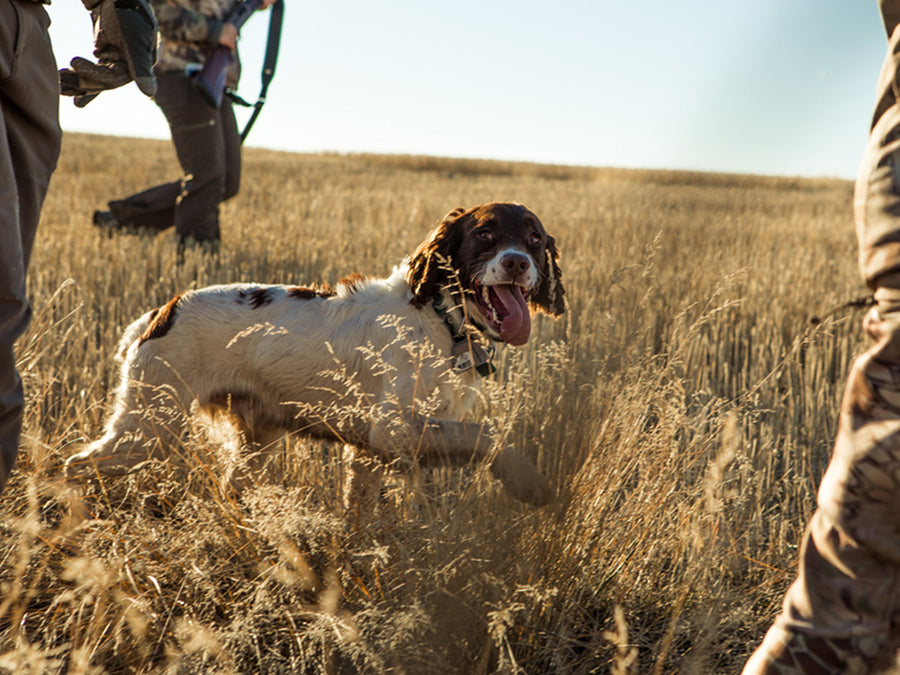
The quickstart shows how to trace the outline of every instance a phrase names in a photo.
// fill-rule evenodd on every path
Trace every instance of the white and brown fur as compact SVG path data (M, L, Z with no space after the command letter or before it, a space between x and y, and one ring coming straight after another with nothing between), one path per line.
M521 205L495 203L449 212L416 251L383 280L354 275L331 289L251 284L222 285L186 292L129 325L120 343L121 379L104 435L67 461L67 472L89 469L108 474L123 473L151 457L164 457L181 443L190 410L224 411L246 441L262 448L288 432L339 440L373 458L390 461L405 451L425 465L463 465L483 458L491 460L490 469L514 498L540 506L550 500L550 485L529 460L505 443L497 447L488 426L458 421L472 403L479 376L473 372L451 373L452 330L460 335L474 325L476 334L501 342L502 325L483 300L498 297L490 287L517 285L531 308L558 317L565 307L556 244L533 213ZM521 345L531 324L517 319L511 341ZM363 472L365 463L354 461L351 468Z

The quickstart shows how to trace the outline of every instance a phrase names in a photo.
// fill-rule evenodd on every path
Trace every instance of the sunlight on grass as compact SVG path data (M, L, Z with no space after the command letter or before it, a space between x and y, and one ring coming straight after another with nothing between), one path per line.
M177 174L168 143L69 135L44 211L29 282L36 315L17 352L29 399L20 462L0 505L0 672L111 672L736 673L777 612L831 447L844 376L862 345L859 316L847 313L811 326L809 317L860 293L850 215L851 186L848 182L651 171L624 171L416 157L303 155L247 150L242 193L223 208L224 245L218 263L193 252L179 266L172 234L108 238L91 225L91 212L109 200ZM486 382L476 410L550 477L557 499L539 511L512 501L484 470L423 470L386 486L379 511L364 524L347 517L342 507L343 465L340 445L290 438L279 448L280 473L237 495L220 480L221 463L202 434L186 440L184 466L155 462L130 476L63 482L59 466L84 443L97 438L116 375L112 356L122 329L135 318L187 288L238 281L285 283L335 282L352 271L385 276L451 208L496 200L522 202L537 213L559 244L569 307L560 322L537 317L528 346L500 349L497 376Z

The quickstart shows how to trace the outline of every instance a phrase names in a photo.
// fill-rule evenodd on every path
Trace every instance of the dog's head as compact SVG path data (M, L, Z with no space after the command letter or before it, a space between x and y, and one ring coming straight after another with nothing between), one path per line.
M510 203L490 203L467 209L457 208L446 215L424 243L420 245L411 258L407 278L412 294L412 303L420 308L445 292L463 291L468 318L489 337L515 345L525 344L529 338L531 323L529 307L558 317L566 308L555 239L547 233L538 217L522 205Z

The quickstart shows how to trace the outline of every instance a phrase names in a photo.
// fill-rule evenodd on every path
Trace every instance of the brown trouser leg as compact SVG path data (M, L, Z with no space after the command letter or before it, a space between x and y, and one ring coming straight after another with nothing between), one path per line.
M220 239L219 204L238 193L241 169L240 138L231 102L226 99L219 110L210 106L198 92L189 78L180 73L169 72L158 75L158 92L155 99L167 119L178 158L185 176L181 179L157 186L123 199L109 202L110 210L121 225L132 228L162 230L174 226L180 240L214 241Z
M14 343L26 328L31 312L26 296L26 273L44 198L59 155L61 133L58 122L58 82L57 69L48 34L49 18L40 4L26 0L0 0L0 493L4 487L17 455L24 403L22 384L15 367Z
M783 610L744 669L745 675L772 674L895 673L900 639L900 434L900 106L898 102L898 75L900 71L900 0L883 0L880 4L890 44L879 81L876 110L855 193L854 208L863 278L875 291L876 306L867 314L863 325L875 344L855 362L848 379L833 456L818 492L818 507L807 528L801 547L799 576L786 594Z

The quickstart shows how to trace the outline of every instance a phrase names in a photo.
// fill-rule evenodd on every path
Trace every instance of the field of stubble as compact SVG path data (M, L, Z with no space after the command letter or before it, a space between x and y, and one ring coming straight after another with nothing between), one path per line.
M608 170L412 157L302 155L246 150L242 192L223 209L224 244L218 262L192 251L178 264L172 235L104 237L89 223L93 208L178 173L169 143L69 135L46 204L29 280L36 315L18 350L29 401L19 465L0 505L0 673L133 673L735 673L768 627L795 569L797 546L829 455L845 373L863 344L858 313L844 311L814 327L809 317L864 292L856 274L849 182L689 173ZM284 445L284 478L260 483L238 497L221 483L213 451L198 437L184 440L195 462L187 471L160 463L123 478L62 482L58 465L85 440L97 438L115 379L114 348L124 325L188 287L236 281L333 283L350 272L385 275L451 208L496 200L522 202L536 212L559 243L569 311L560 321L538 318L527 347L503 349L473 418L490 421L550 477L557 497L539 511L512 501L482 467L428 473L391 485L382 508L364 525L343 514L341 448L292 438Z

